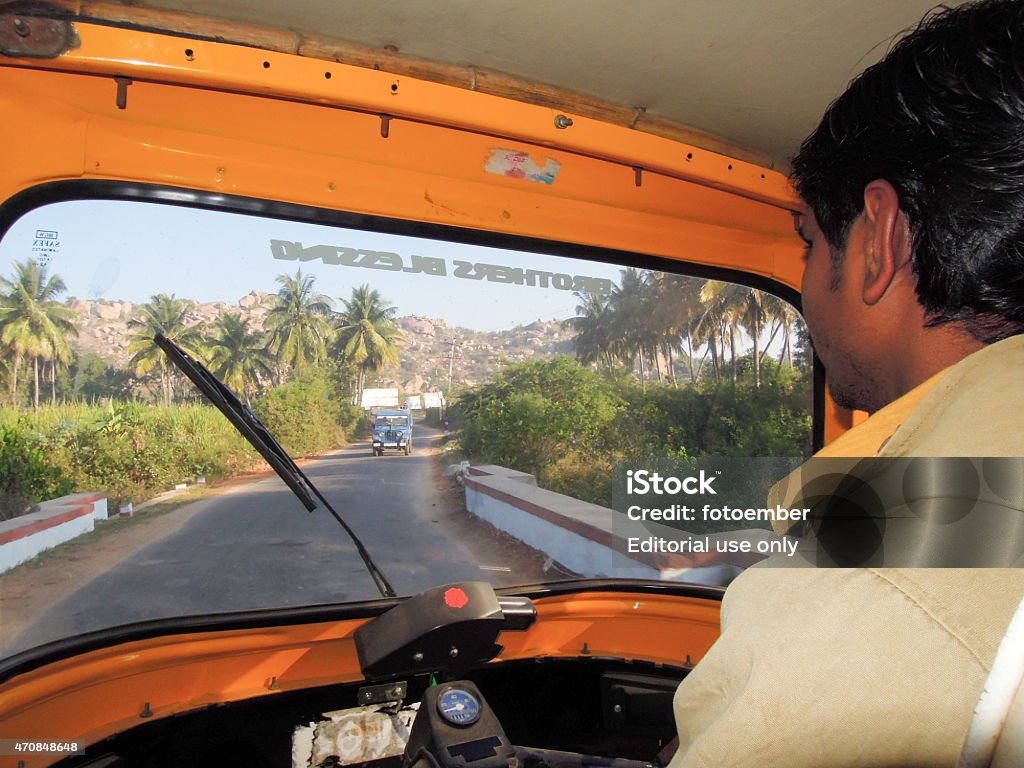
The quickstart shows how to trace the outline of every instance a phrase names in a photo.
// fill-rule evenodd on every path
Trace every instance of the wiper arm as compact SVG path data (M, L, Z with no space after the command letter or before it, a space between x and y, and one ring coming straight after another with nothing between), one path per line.
M205 367L174 343L161 334L156 334L154 341L170 359L225 416L246 440L252 445L296 495L308 511L312 512L317 506L314 495L333 516L349 535L382 596L395 597L396 592L373 561L359 537L325 498L252 411L230 389Z

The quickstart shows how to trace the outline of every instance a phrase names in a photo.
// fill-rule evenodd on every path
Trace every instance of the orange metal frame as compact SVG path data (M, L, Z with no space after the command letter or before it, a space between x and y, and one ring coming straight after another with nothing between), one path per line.
M790 212L799 206L782 174L677 142L543 107L387 73L241 46L79 23L80 47L52 61L0 59L0 201L47 182L92 178L154 184L611 249L752 274L798 290L803 263ZM297 688L355 680L360 676L351 636L357 621L159 638L94 652L21 675L0 688L0 734L29 738L78 734L94 741L136 724L146 702L155 716ZM593 652L658 661L699 660L718 633L718 605L712 601L607 593L542 600L539 621L529 632L506 635L504 659L578 654L584 641ZM550 159L559 165L552 184L488 172L494 150L522 152L542 167ZM830 408L825 435L832 438L848 424L848 417ZM27 767L53 762L41 757L26 760Z
M788 211L796 206L783 175L675 142L569 114L572 126L556 128L556 111L439 84L394 77L386 73L242 47L90 25L77 24L81 47L53 61L11 60L0 70L5 119L2 128L8 149L0 192L5 198L30 185L55 179L100 178L155 182L322 207L594 245L748 271L797 287L801 250ZM555 183L548 185L486 173L485 165L492 149L522 150L542 164L549 158L561 164ZM116 105L117 78L130 78L123 110ZM381 136L381 114L390 116L387 139Z
M81 46L54 60L5 60L0 67L0 135L4 148L0 200L41 182L71 179L115 179L234 194L324 208L607 248L757 275L798 290L803 267L802 246L794 234L790 212L801 207L783 174L690 145L577 115L442 84L285 53L78 22L75 26ZM552 185L489 173L485 167L494 150L523 152L541 166L551 159L560 165ZM826 443L851 426L851 416L826 403ZM118 88L123 90L124 108L118 108Z

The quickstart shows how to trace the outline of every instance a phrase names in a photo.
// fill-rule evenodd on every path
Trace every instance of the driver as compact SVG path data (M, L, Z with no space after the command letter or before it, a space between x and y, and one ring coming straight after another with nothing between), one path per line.
M831 456L1024 456L1024 0L986 0L933 14L849 86L802 145L793 163L793 183L807 206L797 226L808 247L803 290L805 317L815 349L827 370L832 397L844 407L866 411L871 416L824 450ZM678 689L675 704L680 743L670 768L705 766L954 766L1001 637L1024 592L1024 569L753 569L732 582L722 604L722 636Z

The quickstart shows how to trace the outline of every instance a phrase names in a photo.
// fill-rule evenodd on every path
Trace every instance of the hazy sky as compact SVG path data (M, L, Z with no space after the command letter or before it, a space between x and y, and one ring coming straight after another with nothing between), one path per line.
M601 285L576 281L578 277L619 281L620 266L488 248L157 204L102 201L76 201L39 208L16 222L0 244L0 276L12 275L11 263L33 257L49 261L49 271L63 277L70 297L144 302L157 292L200 301L223 301L233 304L251 291L277 292L276 276L298 270L316 277L315 290L336 300L349 297L352 288L368 282L404 314L442 318L452 325L484 330L498 330L532 322L574 316L577 303L566 274L578 285ZM313 259L304 262L274 258L273 240L300 244ZM467 278L481 273L479 268L456 261L497 265L502 269L485 271L490 280ZM427 264L434 273L413 274L393 269L411 270ZM278 255L297 252L295 246L277 247ZM424 263L412 256L432 258ZM315 245L327 247L309 252Z

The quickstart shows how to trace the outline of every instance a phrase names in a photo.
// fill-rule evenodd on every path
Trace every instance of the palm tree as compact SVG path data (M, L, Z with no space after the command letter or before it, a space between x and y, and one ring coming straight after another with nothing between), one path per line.
M64 366L70 363L72 356L72 350L65 337L61 336L53 336L49 341L46 358L49 362L51 387L51 404L56 405L56 383L57 367L58 363ZM74 333L77 335L77 328Z
M720 328L719 333L721 339L728 337L731 349L732 369L732 379L735 384L737 378L736 333L741 329L750 337L753 347L752 355L755 387L761 388L761 340L766 323L778 312L781 301L761 291L734 283L708 282L700 294L708 317L717 320Z
M155 335L161 334L195 357L200 357L199 351L202 345L201 331L196 325L187 325L187 316L192 303L177 299L174 295L160 294L151 297L150 302L139 307L140 317L131 319L128 327L141 329L131 337L128 349L132 356L129 362L139 375L146 375L155 368L159 376L165 407L171 404L171 379L174 369L173 364L169 364L165 354L154 342Z
M13 356L12 385L12 399L17 393L17 372L22 360L27 357L32 359L34 377L33 406L39 408L39 360L66 360L70 355L66 340L68 336L77 336L77 329L73 322L74 314L55 299L67 289L60 276L48 277L46 268L33 258L21 263L14 262L15 273L12 279L0 278L0 342L8 346Z
M575 309L577 316L564 321L563 326L574 329L576 333L573 342L575 354L582 364L590 364L601 360L610 371L619 352L618 340L613 329L614 313L608 296L595 293L574 292L580 302Z
M331 330L329 319L333 312L333 301L327 296L313 292L315 277L308 275L304 277L299 269L294 276L278 275L276 281L281 286L276 297L276 303L267 314L265 325L270 334L268 348L277 358L280 365L300 370L311 364L319 363L326 359Z
M763 297L762 306L766 321L771 323L771 329L768 340L764 346L761 356L763 358L780 330L783 334L782 348L779 355L778 362L780 369L787 358L792 366L791 339L793 326L799 321L799 315L793 307L783 300L773 295L767 294Z
M701 291L706 281L697 278L678 276L670 276L669 287L676 309L675 316L676 330L681 344L685 339L688 362L688 370L691 384L695 384L697 379L697 371L694 365L696 349L699 345L697 338L697 331L703 311L700 300Z
M691 277L659 272L649 272L644 279L647 290L645 320L654 345L654 351L664 357L667 362L669 375L673 385L677 386L675 373L674 352L685 349L688 359L688 365L691 384L696 382L696 372L694 368L694 332L702 311L700 300L700 291L705 281Z
M701 288L701 300L705 311L701 326L702 333L712 351L712 356L717 368L719 363L715 359L714 338L716 334L722 346L720 357L724 363L724 346L727 339L729 343L732 370L731 377L734 384L737 380L736 337L742 318L747 306L749 289L741 285L716 281L709 281Z
M621 271L621 284L613 288L610 302L616 320L615 334L631 353L635 350L639 358L641 388L646 388L645 361L645 352L653 348L655 335L650 321L650 309L645 288L645 275L643 271L631 267Z
M764 308L764 303L766 296L763 292L750 288L746 288L739 311L739 320L740 324L751 338L753 346L754 380L755 388L760 388L761 382L761 363L759 346L766 315Z
M241 393L246 403L250 404L251 383L268 378L273 375L273 358L267 350L262 335L249 329L249 321L236 312L225 312L217 317L213 325L213 336L207 340L208 360L211 370L229 387Z
M386 364L398 362L398 348L404 337L401 331L394 323L396 308L385 302L377 291L365 284L352 290L350 299L343 300L344 310L339 321L336 347L343 361L358 365L358 377L356 391L357 404L361 400L367 372L376 370Z

